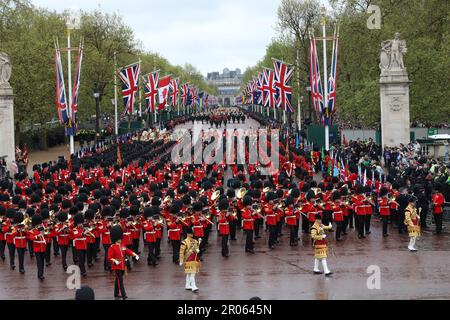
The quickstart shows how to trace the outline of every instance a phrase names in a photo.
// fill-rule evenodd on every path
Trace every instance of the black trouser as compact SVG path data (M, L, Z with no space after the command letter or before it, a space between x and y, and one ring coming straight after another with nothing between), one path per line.
M280 220L277 224L277 237L281 235L282 233L282 223L284 223Z
M389 216L381 216L382 224L383 235L387 235L388 233L388 226Z
M59 247L61 251L61 259L63 268L67 268L67 257L68 245L60 245Z
M434 219L436 227L436 232L437 234L441 234L442 230L442 213L438 214L434 214Z
M173 251L173 261L174 263L178 263L179 261L179 253L181 244L181 240L171 240Z
M88 243L86 253L88 266L92 266L93 264L94 254L96 249L95 248L95 243Z
M358 236L362 237L363 235L364 237L365 218L365 215L360 215L356 214L355 219L355 226L357 230Z
M268 226L269 232L269 239L268 244L270 248L276 244L276 236L277 232L276 225L270 225Z
M343 229L344 221L336 221L336 240L341 238L341 234Z
M296 236L295 234L296 226L292 225L289 225L290 233L290 245L294 245L296 241Z
M30 258L32 258L34 255L33 245L33 241L31 240L27 240L28 246L28 250L30 254Z
M428 208L427 206L423 206L420 214L420 224L422 228L426 228L427 226L426 220L427 218L428 212Z
M253 250L253 230L245 230L246 236L245 250Z
M133 249L132 250L133 252L138 253L139 251L139 238L135 239L133 239L132 246Z
M230 230L230 239L234 240L235 238L236 240L236 222L237 221L233 220L229 222Z
M50 264L51 262L51 249L52 243L50 242L49 241L46 245L45 258L46 264Z
M346 231L349 221L349 216L344 216L344 221L342 223L342 231L345 235Z
M309 222L308 218L302 215L302 231L305 233L309 233Z
M255 237L259 237L260 227L262 223L260 222L262 222L261 219L255 219L255 225L254 223L255 230L254 228L255 236Z
M396 217L396 221L397 227L400 233L404 231L406 232L407 230L407 228L404 223L405 217L404 212L398 211Z
M328 225L332 220L332 211L326 210L328 211L323 211L323 223L324 225Z
M228 241L228 237L230 236L226 235L222 235L222 256L226 256L229 254Z
M6 241L4 240L0 240L0 255L3 260L5 257L5 253Z
M109 263L107 256L108 258L108 253L110 246L110 244L103 244L104 252L104 267L105 271L107 268L108 270L111 268L110 261Z
M95 244L94 259L97 259L97 253L100 252L100 244L101 240L99 236L98 238L95 239Z
M370 230L371 216L373 215L369 214L367 215L365 215L364 226L365 224L365 230L366 234L369 234Z
M123 276L125 271L123 270L114 270L115 274L114 296L114 297L118 297L120 296L123 297L121 298L126 297L126 293L123 282Z
M298 218L296 219L295 232L295 239L298 240L299 238L298 234L299 234L300 218Z
M44 269L45 253L43 252L35 252L36 261L37 265L37 270L38 274L37 274L39 278L44 276Z
M155 249L155 254L156 258L159 258L160 257L160 253L161 249L160 251L161 238L157 238L156 240Z
M353 229L354 227L354 221L356 218L355 219L355 214L353 210L349 210L348 221L349 228Z
M10 262L10 266L15 266L15 245L12 243L7 243L7 245L9 253Z
M151 264L156 265L157 259L155 253L156 246L156 242L149 242L148 244L148 248L149 250L147 262L149 263L153 263Z
M76 250L78 261L78 265L80 269L82 275L86 274L86 262L85 264L86 256L86 251L88 250Z
M55 237L52 239L53 243L53 248L54 254L55 256L59 255L59 245L57 241L57 238Z
M19 263L19 271L24 270L24 259L26 248L17 248L17 251Z
M75 247L74 245L73 247L73 243L71 246L72 250L73 263L76 264L78 263L78 256L77 251Z

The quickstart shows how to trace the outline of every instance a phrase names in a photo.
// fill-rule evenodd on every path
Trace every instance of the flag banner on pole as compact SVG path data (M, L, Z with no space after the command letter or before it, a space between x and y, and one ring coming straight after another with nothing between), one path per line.
M192 86L190 91L192 104L194 107L198 106L198 88L197 88L193 86Z
M67 105L67 101L65 88L63 71L61 62L61 58L59 48L55 46L55 53L56 75L56 102L59 120L61 124L68 124L70 120L69 117Z
M205 93L204 102L204 107L207 108L208 108L210 101L209 102L210 97L208 93Z
M149 113L154 113L157 102L158 89L159 75L159 70L151 73L145 76L143 76L144 84L144 94L146 102L146 112Z
M275 88L277 89L278 93L277 107L285 111L293 112L292 103L292 88L290 85L294 70L292 66L282 61L272 58L274 66L275 80Z
M158 86L158 101L159 103L158 110L160 110L164 109L167 103L171 78L170 76L165 76L167 77L161 78L159 79Z
M205 111L204 106L204 92L202 91L198 93L198 100L199 110Z
M78 51L78 55L77 64L74 83L72 99L71 111L72 113L72 127L67 129L72 131L70 135L74 135L76 134L77 126L77 115L78 99L80 83L81 69L83 54L83 48L81 44L80 45Z
M322 123L325 125L332 125L332 116L335 111L336 102L337 72L338 51L339 43L338 28L335 28L335 31L333 39L332 59L331 64L331 68L330 75L328 81L328 105L326 109L324 114L322 114Z
M188 106L192 105L192 92L193 88L189 85L187 85L187 93L186 102L186 106Z
M310 39L310 71L311 93L312 101L314 109L318 115L322 115L324 101L323 100L323 88L322 88L320 72L318 56L317 53L316 40L314 37Z
M262 106L264 105L264 92L265 82L265 78L263 73L259 73L257 77L257 86L256 90L257 94L257 99L256 104Z
M172 79L170 83L170 105L175 107L176 106L178 105L178 98L180 90L179 89L179 80L178 78L176 79Z
M185 107L189 106L188 105L187 103L189 94L189 87L188 83L186 83L181 86L181 104Z
M128 67L126 67L119 71L119 77L121 82L122 94L124 101L124 105L125 109L124 110L123 115L132 115L136 98L136 94L139 89L140 65L138 62Z
M277 91L275 87L275 75L273 69L263 68L264 84L264 106L267 107L272 108L276 108L278 98Z

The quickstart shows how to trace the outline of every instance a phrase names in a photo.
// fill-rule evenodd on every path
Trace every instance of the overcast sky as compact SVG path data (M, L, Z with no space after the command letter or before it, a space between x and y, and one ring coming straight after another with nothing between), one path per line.
M166 58L173 64L183 65L187 62L191 63L204 74L213 71L220 71L226 67L230 69L240 68L243 72L246 67L254 65L264 55L266 47L276 35L277 10L280 0L127 0L31 0L36 5L60 12L67 8L80 9L87 11L98 8L109 13L116 12L123 16L125 23L133 29L136 36L144 45L144 49L158 52Z

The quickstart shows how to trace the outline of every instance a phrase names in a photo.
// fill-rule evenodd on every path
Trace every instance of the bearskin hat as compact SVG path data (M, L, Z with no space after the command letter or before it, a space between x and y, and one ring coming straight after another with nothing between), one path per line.
M300 195L300 190L296 188L292 188L294 189L291 189L290 195L294 198L298 198Z
M114 243L118 241L118 240L122 240L123 236L123 231L120 225L116 225L112 227L110 231L110 238L112 243Z
M42 216L35 214L32 218L32 226L35 227L38 225L40 225L42 222Z
M60 212L57 216L58 221L63 223L67 221L68 219L68 214L65 212Z
M24 219L24 215L21 211L15 213L13 218L14 224L18 224L22 223Z
M84 217L82 213L78 213L74 216L73 220L75 225L82 224L84 221Z
M244 206L248 206L252 204L253 201L251 196L248 195L244 196L244 197L242 202Z
M195 212L202 211L204 205L203 202L199 201L198 201L194 203L193 208L193 209Z

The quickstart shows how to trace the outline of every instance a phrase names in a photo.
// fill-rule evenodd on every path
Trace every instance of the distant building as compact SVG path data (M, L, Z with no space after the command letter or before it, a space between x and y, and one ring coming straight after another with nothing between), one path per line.
M219 99L219 103L223 106L230 106L235 104L235 98L239 93L242 83L243 76L239 68L231 72L228 68L224 68L222 74L218 72L212 72L207 74L206 82L210 85L218 87Z

